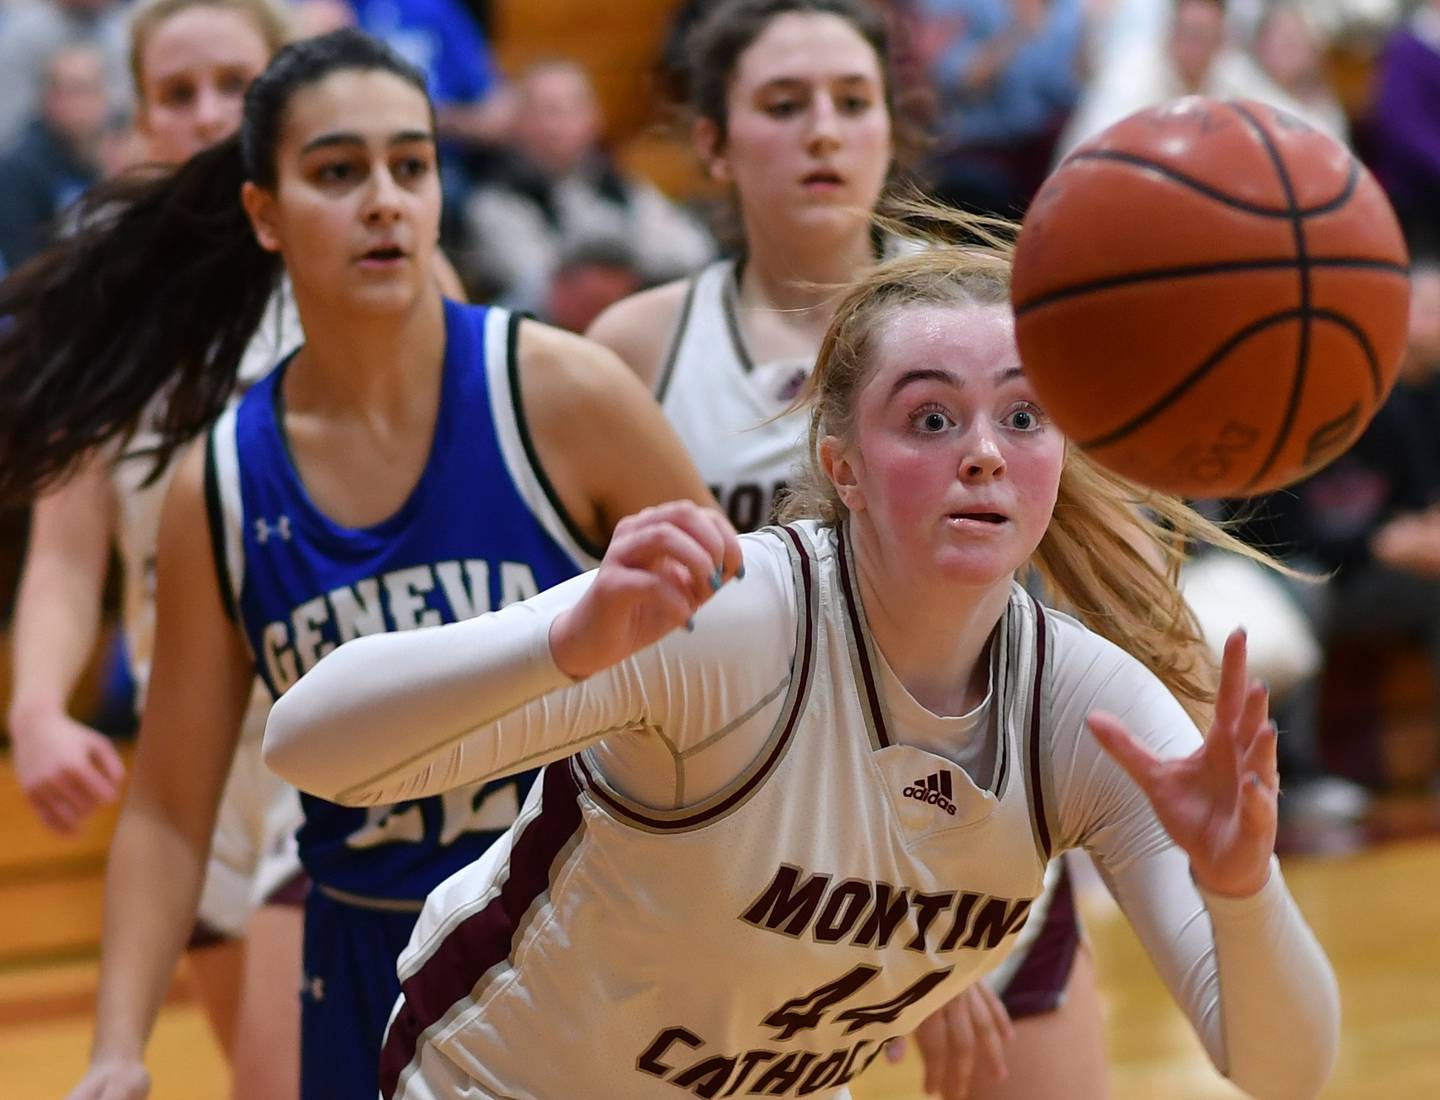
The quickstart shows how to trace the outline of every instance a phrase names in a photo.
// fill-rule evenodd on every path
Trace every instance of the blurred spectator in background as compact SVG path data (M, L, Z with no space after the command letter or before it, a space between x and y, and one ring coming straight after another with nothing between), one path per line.
M346 0L298 0L291 6L293 31L296 38L316 37L342 28L356 25L355 11Z
M550 284L563 256L580 245L612 241L628 247L646 285L686 275L708 262L715 254L714 241L699 223L646 182L624 176L600 147L602 124L599 105L589 78L579 65L553 59L531 66L517 82L513 147L496 180L482 185L465 201L466 247L459 260L462 272L478 299L489 286L511 308L544 311Z
M131 98L126 59L127 42L126 17L119 0L34 0L5 9L0 20L0 150L11 145L19 137L20 131L38 115L46 62L63 46L87 45L100 50L105 60L104 75L108 107L117 111L129 110Z
M921 39L935 87L938 111L936 143L928 173L936 195L947 202L990 213L1013 215L1021 212L1049 170L1059 130L1075 104L1080 88L1084 0L920 0Z
M1102 67L1095 73L1059 143L1058 152L1063 155L1112 124L1140 110L1189 94L1202 94L1225 98L1233 94L1226 77L1235 70L1228 57L1226 14L1223 0L1174 0L1168 32L1156 42L1145 38L1126 38L1123 54L1112 47L1098 55Z
M1380 64L1371 120L1371 165L1387 190L1411 237L1424 249L1440 248L1440 0L1429 0L1419 8L1409 22L1394 32L1385 48Z
M903 118L929 122L935 114L935 95L928 68L933 45L928 48L925 39L925 0L869 0L870 6L884 14L889 36L890 70L894 85L894 101ZM689 36L711 10L718 6L721 0L679 0L662 45L657 74L661 93L673 108L685 109L691 101L687 70L691 54Z
M51 55L43 71L40 113L22 132L18 142L0 158L0 253L7 267L17 267L44 245L53 231L57 217L100 177L108 111L104 56L90 46L63 46Z
M492 53L476 20L460 0L350 0L358 27L383 40L426 75L429 93L435 106L442 186L447 217L443 230L448 242L458 230L458 222L453 219L470 187L487 171L496 145L508 139L512 116L512 98L503 83ZM323 5L310 13L308 23L330 30L337 15Z
M1349 141L1349 125L1344 111L1328 80L1324 65L1324 44L1300 2L1283 0L1266 8L1255 23L1249 52L1228 55L1221 61L1231 66L1223 78L1230 95L1258 100L1284 109L1339 140Z
M598 241L580 245L562 258L552 278L545 307L539 319L582 335L599 314L616 302L644 288L646 283L629 247L617 241Z

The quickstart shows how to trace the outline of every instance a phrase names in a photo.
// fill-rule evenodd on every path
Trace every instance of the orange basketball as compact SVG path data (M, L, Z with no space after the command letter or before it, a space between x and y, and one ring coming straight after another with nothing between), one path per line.
M1070 439L1111 470L1158 489L1198 498L1247 495L1281 487L1319 469L1353 444L1393 384L1405 346L1409 304L1407 251L1396 219L1379 185L1342 144L1278 109L1249 101L1219 102L1193 96L1129 117L1072 153L1045 183L1026 216L1015 256L1013 295L1021 359L1046 411Z

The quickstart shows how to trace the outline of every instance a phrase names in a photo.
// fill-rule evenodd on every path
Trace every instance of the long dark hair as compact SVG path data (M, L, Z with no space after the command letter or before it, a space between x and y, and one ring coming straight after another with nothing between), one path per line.
M239 197L244 181L272 189L276 181L275 152L285 109L296 91L343 70L389 71L425 93L425 77L386 45L356 30L346 29L286 46L247 90L240 132L169 172L142 170L94 188L75 210L73 230L0 283L0 500L16 503L32 499L100 447L144 427L156 433L151 477L163 470L179 447L205 429L234 391L238 366L282 274L280 257L259 247Z

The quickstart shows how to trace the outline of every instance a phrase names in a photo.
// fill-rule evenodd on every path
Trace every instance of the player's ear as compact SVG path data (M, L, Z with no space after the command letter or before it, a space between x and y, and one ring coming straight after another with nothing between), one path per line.
M844 441L834 435L828 435L820 441L818 452L823 471L834 486L839 497L849 511L854 512L863 511L865 506L864 493L859 483L858 456L852 456Z
M275 221L275 194L249 181L242 183L241 199L260 248L270 252L279 252L281 244Z
M719 128L711 118L701 117L695 120L692 127L692 145L709 178L722 182L730 182L731 176L728 160L724 154L723 141Z

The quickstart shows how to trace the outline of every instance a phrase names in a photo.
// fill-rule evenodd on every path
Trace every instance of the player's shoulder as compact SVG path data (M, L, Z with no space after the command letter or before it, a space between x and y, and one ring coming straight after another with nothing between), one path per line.
M1066 613L1046 609L1051 622L1046 695L1052 720L1051 741L1053 749L1067 742L1073 751L1091 743L1085 727L1089 714L1098 710L1121 716L1135 736L1158 751L1174 744L1189 744L1187 739L1196 736L1192 719L1161 679L1139 658Z
M629 372L612 350L590 339L548 324L525 318L518 327L515 350L522 388L529 394L539 388L557 400L587 400L604 394L617 384L632 382Z
M768 671L778 659L788 660L793 653L796 615L802 611L797 599L795 567L785 537L773 527L739 536L744 564L744 577L729 581L697 614L695 638L676 638L682 651L749 668L762 667Z
M1107 695L1156 690L1168 693L1154 673L1138 658L1121 646L1088 627L1073 615L1047 606L1043 610L1050 627L1050 676L1055 695L1072 694L1081 688Z
M685 278L642 291L613 304L600 314L587 331L587 337L615 352L649 389L654 387L680 323L694 284L694 278Z

